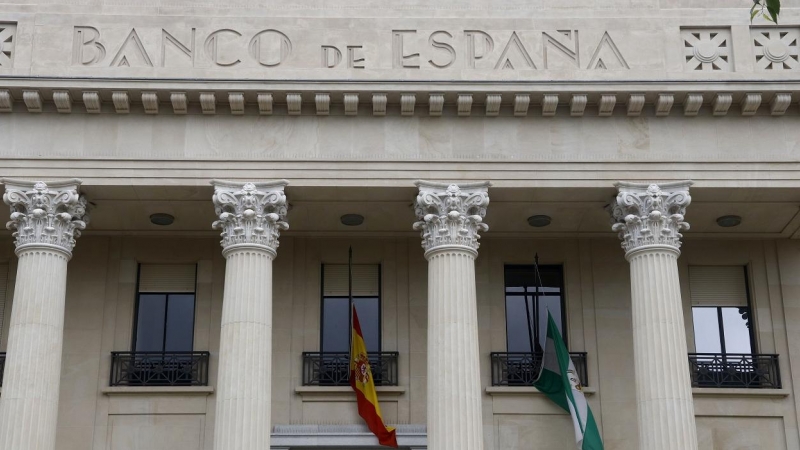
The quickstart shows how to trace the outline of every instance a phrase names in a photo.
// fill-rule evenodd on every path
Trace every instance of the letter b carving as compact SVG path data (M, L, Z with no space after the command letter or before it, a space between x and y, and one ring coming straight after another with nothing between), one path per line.
M78 65L91 66L99 63L106 57L106 48L97 40L101 37L99 30L93 27L83 26L74 26L73 45L73 65Z

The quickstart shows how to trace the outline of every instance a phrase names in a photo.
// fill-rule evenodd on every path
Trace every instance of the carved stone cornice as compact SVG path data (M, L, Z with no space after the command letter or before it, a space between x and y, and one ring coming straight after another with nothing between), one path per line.
M735 83L719 80L711 83L691 80L662 81L657 83L635 82L574 81L570 83L544 83L520 80L516 82L501 81L473 82L460 79L437 85L433 94L428 84L410 84L404 80L385 80L376 92L368 80L321 80L310 83L305 80L285 80L268 83L238 80L234 90L227 81L204 80L149 79L148 89L139 93L139 80L86 78L54 81L43 78L0 79L0 112L11 113L57 112L67 114L86 111L97 117L103 113L184 115L194 113L225 115L304 115L383 116L420 114L432 116L465 117L480 115L505 117L533 115L587 117L595 115L603 117L627 115L648 117L703 116L727 116L730 111L741 111L743 116L783 115L790 109L784 105L800 95L800 87L776 80L771 85L762 80L743 80ZM371 99L372 108L358 108L366 100ZM357 103L354 89L364 93ZM221 93L212 97L210 90ZM70 92L82 94L67 97Z
M427 252L444 247L463 247L472 251L477 255L479 232L488 231L488 226L483 222L489 202L488 189L490 182L457 184L437 183L417 180L416 185L420 190L415 202L415 212L419 220L413 226L414 230L421 231L422 241L422 246Z
M212 199L219 219L212 223L212 228L221 230L223 252L237 245L252 245L266 247L271 253L275 254L279 245L280 231L289 229L286 219L287 211L287 202L284 190L289 181L283 180L261 183L242 183L217 180L212 180L215 191Z
M6 188L2 199L11 209L10 221L6 225L7 229L12 230L18 252L24 248L38 245L55 246L70 255L82 230L86 227L89 220L88 211L88 203L85 197L79 194L80 180L74 179L50 182L1 179Z
M634 183L620 182L616 184L618 194L611 210L614 223L611 230L619 233L623 248L627 255L646 246L666 246L679 253L682 235L681 231L689 230L689 224L683 220L687 208L691 201L689 191L692 181L680 181L660 184Z

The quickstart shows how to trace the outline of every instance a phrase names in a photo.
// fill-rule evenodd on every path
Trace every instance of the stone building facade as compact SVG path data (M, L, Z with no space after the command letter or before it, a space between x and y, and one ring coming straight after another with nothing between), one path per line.
M0 3L0 168L9 230L0 233L0 448L18 450L226 450L378 448L357 414L355 397L347 384L347 313L352 291L373 362L384 419L398 429L400 447L411 449L575 449L572 420L530 385L541 361L542 314L555 311L607 449L800 449L800 377L800 126L800 0L785 0L780 25L749 21L747 1L714 2L703 8L688 0L445 1L303 0L87 0L68 2L32 0ZM349 249L353 255L352 287L347 272Z

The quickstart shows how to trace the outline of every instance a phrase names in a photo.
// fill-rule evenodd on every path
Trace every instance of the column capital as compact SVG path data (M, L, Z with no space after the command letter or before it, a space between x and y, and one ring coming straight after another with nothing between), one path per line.
M463 247L476 253L479 246L479 232L487 231L489 226L482 222L489 202L488 189L490 182L453 184L422 181L418 181L414 184L420 189L415 201L415 212L419 220L413 224L414 230L421 231L422 241L422 247L428 252L441 247Z
M647 246L669 247L678 253L681 246L682 231L689 230L689 224L684 221L684 216L691 199L689 192L692 181L681 181L658 184L619 182L615 184L618 193L611 209L612 221L612 230L619 233L619 237L622 241L622 247L628 255L637 250Z
M275 254L279 245L280 231L289 229L286 219L287 211L287 201L284 190L289 181L281 180L259 183L248 182L244 183L219 180L212 180L215 191L212 199L218 219L212 223L212 227L221 231L221 246L226 250L235 245L262 246Z
M84 230L89 220L88 212L89 204L85 197L78 192L82 181L75 179L48 182L19 180L5 178L0 180L5 186L3 201L10 206L11 216L5 227L13 231L17 252L25 248L36 246L54 247L70 255L82 230Z

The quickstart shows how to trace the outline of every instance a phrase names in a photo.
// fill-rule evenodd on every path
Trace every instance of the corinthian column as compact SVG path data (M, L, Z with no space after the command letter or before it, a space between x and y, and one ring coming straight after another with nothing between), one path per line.
M415 212L419 220L414 225L414 230L421 230L422 242L428 264L428 366L427 387L428 449L433 450L483 450L483 434L475 275L474 261L478 254L479 231L488 231L488 226L483 221L489 201L488 192L489 183L445 184L418 181L419 194L416 199Z
M617 183L618 193L612 214L615 222L612 229L618 232L631 272L634 357L640 448L650 450L694 450L698 447L687 355L687 349L677 264L681 245L682 231L690 229L684 219L685 211L691 200L689 189L692 183L687 181L660 184Z
M19 450L54 450L59 397L67 268L76 240L88 221L86 199L78 193L80 180L45 183L4 179L5 189L3 200L12 209L7 228L14 231L16 253L19 258L9 333L2 395L0 399L0 448Z
M288 229L286 221L287 205L284 188L288 183L284 180L266 183L237 183L215 180L213 200L218 220L213 223L213 228L221 230L223 255L226 259L226 267L219 355L214 443L214 450L264 450L270 448L271 415L272 339L272 262L276 255L280 231Z

